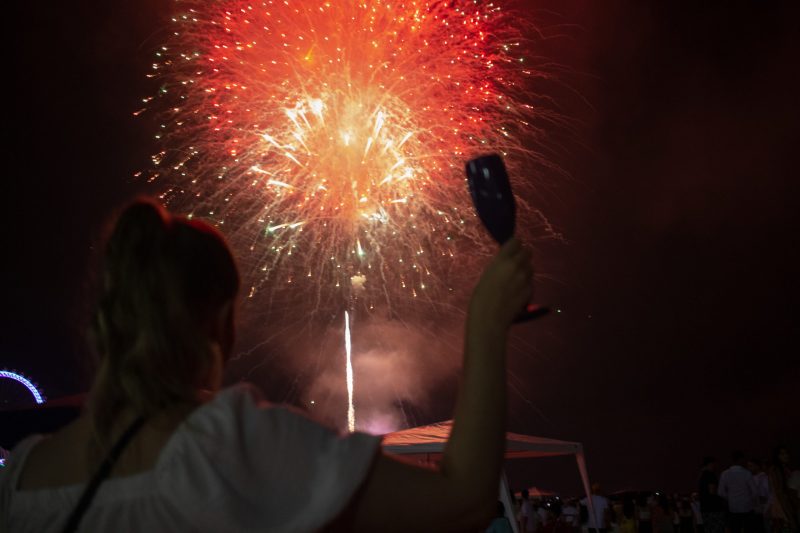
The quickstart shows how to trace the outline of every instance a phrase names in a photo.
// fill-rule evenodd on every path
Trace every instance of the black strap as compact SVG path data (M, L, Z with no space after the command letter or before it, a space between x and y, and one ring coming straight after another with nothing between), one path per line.
M63 530L64 533L72 533L76 531L81 520L88 509L99 487L102 483L109 475L115 464L122 452L142 426L145 420L144 417L137 418L119 438L85 489L76 507L70 516Z

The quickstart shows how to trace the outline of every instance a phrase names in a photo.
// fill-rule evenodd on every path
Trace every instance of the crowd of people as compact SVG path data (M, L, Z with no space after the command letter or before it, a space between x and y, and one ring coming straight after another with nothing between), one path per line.
M789 450L784 447L776 447L766 467L758 458L748 458L741 452L733 452L731 466L717 476L717 461L710 456L704 459L698 483L699 507L704 532L715 533L728 529L733 533L744 531L779 533L800 531L800 471L791 469Z
M608 497L602 494L599 485L592 485L591 505L589 500L532 499L524 489L513 502L514 508L506 515L514 517L520 532L551 533L793 533L800 531L800 470L791 470L788 448L778 447L767 465L757 458L747 458L742 452L734 452L730 467L718 474L716 460L710 457L704 458L695 491L690 494L667 494L655 492L633 492L619 493ZM500 512L506 510L499 501L498 516L487 531L493 533L511 531L511 524L502 522Z

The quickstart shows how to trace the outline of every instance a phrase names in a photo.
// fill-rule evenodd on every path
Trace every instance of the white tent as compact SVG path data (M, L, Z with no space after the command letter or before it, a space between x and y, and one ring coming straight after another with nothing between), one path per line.
M429 463L440 460L452 427L452 420L426 425L386 434L383 438L383 448L387 453L415 456ZM506 459L529 458L574 455L590 507L591 506L590 485L582 445L579 443L512 433L506 434ZM500 497L509 513L513 508L505 474L501 480ZM516 533L518 528L514 517L509 518Z

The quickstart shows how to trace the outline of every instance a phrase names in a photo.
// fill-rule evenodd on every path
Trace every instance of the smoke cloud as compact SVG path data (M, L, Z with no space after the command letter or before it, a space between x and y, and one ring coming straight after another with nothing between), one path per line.
M432 414L429 409L432 398L449 389L446 385L454 381L459 366L462 347L461 327L451 323L419 324L381 319L376 320L371 317L363 322L356 319L352 324L352 355L354 371L354 400L356 415L356 430L381 434L427 422ZM346 420L347 396L345 381L345 359L343 329L331 326L325 332L322 342L328 352L321 362L315 375L311 376L302 393L302 402L314 416L335 427L344 428ZM302 363L304 357L291 357L293 361Z

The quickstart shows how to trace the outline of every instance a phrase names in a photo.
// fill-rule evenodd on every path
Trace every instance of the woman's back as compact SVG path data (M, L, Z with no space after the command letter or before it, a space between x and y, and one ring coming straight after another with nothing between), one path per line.
M17 487L21 490L32 490L87 483L93 470L98 466L91 460L92 422L88 414L84 414L76 420L55 433L38 441L32 447L20 472ZM122 454L108 477L112 478L129 476L150 470L154 467L163 448L179 425L197 406L193 405L180 405L162 414L155 420L150 420L145 424ZM118 428L112 434L112 441L129 425L134 418L133 414L125 412L118 417ZM70 461L64 461L64 457L70 457ZM77 453L82 449L86 453Z

